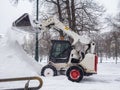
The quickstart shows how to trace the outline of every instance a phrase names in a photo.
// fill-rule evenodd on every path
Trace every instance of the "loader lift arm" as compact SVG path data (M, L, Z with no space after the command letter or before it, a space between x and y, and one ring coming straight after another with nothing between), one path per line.
M68 26L65 25L61 22L54 16L55 17L52 17L44 21L40 24L40 28L41 28L45 31L49 30L51 28L55 28L55 30L61 30L62 31L73 39L73 41L72 46L73 46L78 42L82 43L83 44L88 46L86 47L88 47L85 51L86 54L89 49L90 51L90 53L94 53L95 45L95 44L91 39L91 38L85 35L80 36L80 35L71 30Z
M84 36L79 36L78 34L74 32L67 26L66 26L55 17L51 17L53 18L50 18L42 22L42 24L40 26L42 29L47 30L51 28L55 28L59 30L61 30L66 34L71 37L74 41L73 41L72 45L75 45L78 41L84 44L89 44L91 41L92 40L88 37L83 35Z

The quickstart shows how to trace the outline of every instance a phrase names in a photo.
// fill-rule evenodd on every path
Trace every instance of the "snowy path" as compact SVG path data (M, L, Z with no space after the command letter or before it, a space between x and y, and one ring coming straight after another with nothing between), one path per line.
M75 90L73 89L78 90L120 90L120 63L117 64L117 65L113 63L104 63L100 64L99 62L99 67L98 74L91 76L87 77L83 77L85 78L79 83L76 83L68 81L66 77L64 76L59 76L52 78L43 78L44 82L44 85L42 89L40 90L64 90L62 89L67 90Z
M116 64L114 63L110 63L111 62L107 63L99 63L98 66L98 74L92 76L86 77L79 83L75 83L68 80L66 76L59 76L46 78L41 76L41 77L43 80L43 88L42 86L41 90L75 90L73 89L78 90L120 90L120 63ZM19 46L17 47L13 45L9 45L5 43L5 40L0 40L0 74L0 78L20 77L29 76L39 76L33 68L27 63L22 59L28 59L28 58L24 56L22 51L18 51L21 50L17 48L21 48ZM20 83L16 82L18 83L11 83L13 84L7 83L0 83L0 90L2 90L4 88L19 87L23 87L23 86L25 82ZM32 82L31 85L33 85L37 83L38 82ZM22 56L23 54L23 58Z

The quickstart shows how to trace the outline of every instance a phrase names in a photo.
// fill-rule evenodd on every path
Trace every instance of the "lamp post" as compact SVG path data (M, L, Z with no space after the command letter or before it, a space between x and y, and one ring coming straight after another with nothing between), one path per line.
M38 44L39 45L39 42L38 42L38 30L37 30L37 32L36 32L36 45L35 46L37 46L35 47L35 59L37 61L39 60ZM39 18L39 0L36 0L36 21L38 21ZM38 28L37 28L38 29Z

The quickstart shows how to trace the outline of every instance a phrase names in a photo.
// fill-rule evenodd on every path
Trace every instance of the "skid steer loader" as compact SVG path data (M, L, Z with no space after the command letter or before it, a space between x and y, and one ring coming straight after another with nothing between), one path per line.
M41 71L41 75L46 77L51 76L56 76L61 74L65 74L68 78L71 81L76 82L80 82L83 78L83 76L87 76L98 73L97 72L97 68L98 58L94 51L95 47L95 43L88 37L84 35L81 36L74 32L68 27L61 22L55 17L52 17L48 19L43 21L42 23L37 22L34 24L33 25L30 21L32 20L27 20L29 21L26 26L24 24L24 30L28 30L30 32L34 32L35 28L39 28L41 30L41 34L42 33L46 32L52 28L58 31L61 31L73 39L73 41L71 44L70 41L64 40L52 40L52 45L49 58L48 64L43 67ZM15 27L19 27L21 30L22 28L21 27L24 21L23 19L18 19L17 21L13 23L14 28ZM85 50L81 52L81 50L78 50L76 47L77 43L80 43L85 46ZM26 23L26 20L29 19L28 14L22 15L28 18L26 19L25 20ZM22 22L19 21L21 20ZM77 47L79 47L78 45ZM31 25L28 25L29 24Z

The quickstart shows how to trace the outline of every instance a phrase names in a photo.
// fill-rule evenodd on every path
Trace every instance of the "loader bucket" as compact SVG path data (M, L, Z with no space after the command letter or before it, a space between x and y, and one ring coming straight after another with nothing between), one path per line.
M16 20L13 22L12 27L16 30L20 30L33 33L36 33L36 30L33 26L33 22L29 15L29 14L26 13L24 14Z

